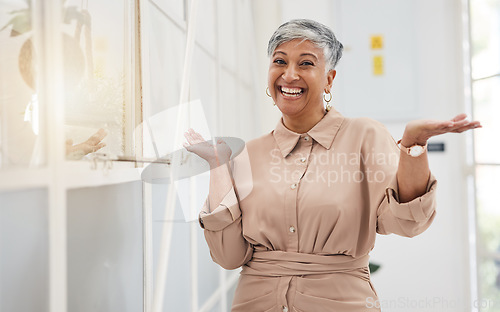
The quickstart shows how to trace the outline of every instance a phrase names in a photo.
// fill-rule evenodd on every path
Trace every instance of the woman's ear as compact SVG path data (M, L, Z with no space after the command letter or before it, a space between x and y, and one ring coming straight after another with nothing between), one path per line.
M332 85L336 75L336 70L331 69L327 74L327 88L329 91L332 87Z

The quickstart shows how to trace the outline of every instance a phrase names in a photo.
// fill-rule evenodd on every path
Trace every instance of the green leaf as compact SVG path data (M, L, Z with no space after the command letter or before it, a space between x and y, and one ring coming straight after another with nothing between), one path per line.
M31 15L30 15L28 10L24 11L26 12L20 13L15 16L3 27L0 30L1 31L5 29L10 26L12 26L11 35L11 37L17 36L27 32L31 30L32 29L31 20Z
M382 266L371 262L369 264L369 269L371 274L376 272L376 271Z

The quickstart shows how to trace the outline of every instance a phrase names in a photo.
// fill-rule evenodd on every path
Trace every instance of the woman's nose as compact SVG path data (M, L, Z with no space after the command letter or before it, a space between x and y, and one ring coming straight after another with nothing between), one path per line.
M283 78L285 82L291 82L298 79L298 73L295 67L296 66L287 66L283 74L282 73L282 78Z

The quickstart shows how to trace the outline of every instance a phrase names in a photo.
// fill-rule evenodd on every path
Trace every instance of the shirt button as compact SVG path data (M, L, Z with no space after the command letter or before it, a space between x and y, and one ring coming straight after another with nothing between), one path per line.
M282 306L282 311L284 312L288 312L288 308L286 306Z
M292 234L293 233L296 231L294 226L290 226L289 230Z
M303 163L305 163L306 159L305 157L303 158L302 158L299 160Z
M297 186L297 184L295 183L290 186L291 189L295 189Z
M304 140L308 141L310 139L308 138L310 137L306 136L305 135Z

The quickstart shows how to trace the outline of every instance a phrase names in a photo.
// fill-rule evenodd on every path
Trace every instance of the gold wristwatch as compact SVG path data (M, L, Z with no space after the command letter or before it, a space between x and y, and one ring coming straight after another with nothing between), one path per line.
M406 147L401 144L401 140L402 142L401 138L397 143L401 150L410 156L415 157L417 157L423 154L427 148L427 141L426 143L423 147L422 145L415 144L410 147Z

